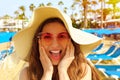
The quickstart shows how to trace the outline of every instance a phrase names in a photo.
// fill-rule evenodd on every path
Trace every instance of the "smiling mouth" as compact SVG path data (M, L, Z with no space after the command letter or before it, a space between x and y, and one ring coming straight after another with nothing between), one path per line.
M51 54L51 58L55 60L59 60L61 57L62 50L53 50L48 52Z

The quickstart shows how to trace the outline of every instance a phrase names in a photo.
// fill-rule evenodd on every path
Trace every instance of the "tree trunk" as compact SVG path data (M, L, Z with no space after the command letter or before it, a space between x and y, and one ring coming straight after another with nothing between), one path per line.
M84 2L83 1L84 11L84 28L87 28L88 23L87 20L87 0L83 0Z

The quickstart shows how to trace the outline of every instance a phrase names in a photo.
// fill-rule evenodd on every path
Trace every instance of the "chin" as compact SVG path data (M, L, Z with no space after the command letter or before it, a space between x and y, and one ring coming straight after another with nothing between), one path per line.
M54 66L55 64L55 66L59 64L57 63L53 63Z
M52 64L56 66L57 64L58 66L59 62L53 62Z

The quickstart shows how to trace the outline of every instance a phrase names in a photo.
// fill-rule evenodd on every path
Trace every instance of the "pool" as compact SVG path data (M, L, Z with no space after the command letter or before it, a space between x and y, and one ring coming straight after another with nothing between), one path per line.
M0 32L0 43L2 43L11 41L12 37L17 33L15 32Z

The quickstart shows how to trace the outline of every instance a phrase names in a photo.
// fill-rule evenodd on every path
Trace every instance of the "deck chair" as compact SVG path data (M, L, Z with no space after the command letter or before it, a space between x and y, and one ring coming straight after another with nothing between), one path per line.
M107 78L110 77L114 78L118 80L119 77L120 79L120 65L95 65L95 67L103 73Z
M112 64L108 65L104 64L106 65L95 65L96 68L100 70L100 69L106 71L106 70L113 71L120 71L120 64L118 65L110 65Z
M120 71L104 71L105 73L106 74L110 77L116 78L117 80L120 79Z
M0 60L2 60L7 56L8 50L4 50L0 51Z
M117 46L113 45L111 46L110 47L105 53L103 53L91 54L88 55L87 58L92 58L103 55L109 55L117 48L115 47Z
M15 52L5 58L4 61L1 62L0 67L0 80L19 80L19 75L22 69L28 65L28 63L22 60L18 57L15 55Z
M102 60L115 60L119 65L120 63L117 59L120 55L120 47L116 49L113 54L108 56L109 55L104 55L93 57L86 58L89 60L97 60L97 63L95 64L99 64Z
M8 55L12 54L15 50L14 51L14 46L11 46L8 50Z
M0 60L6 59L5 58L6 56L12 54L15 50L14 49L14 45L11 44L13 43L11 43L9 48L5 49L6 50L1 50L0 53Z
M102 48L104 44L105 43L101 43L99 46L92 50L92 52L95 52L101 49L102 49Z

